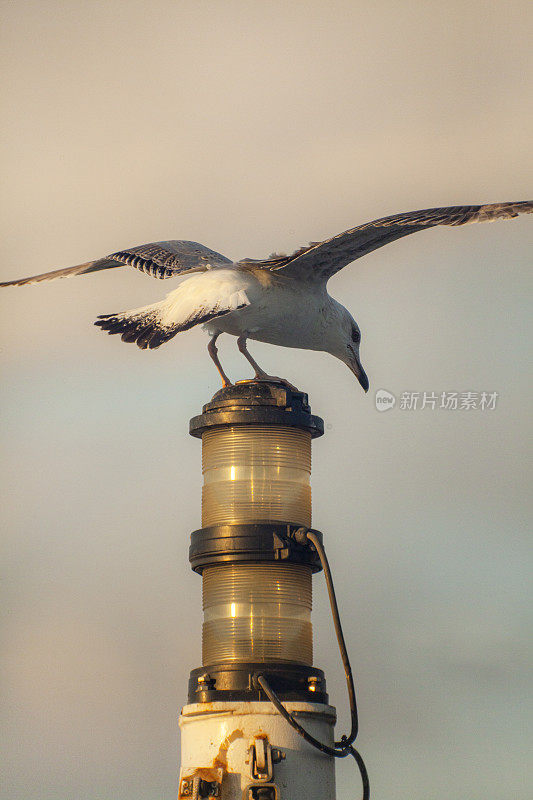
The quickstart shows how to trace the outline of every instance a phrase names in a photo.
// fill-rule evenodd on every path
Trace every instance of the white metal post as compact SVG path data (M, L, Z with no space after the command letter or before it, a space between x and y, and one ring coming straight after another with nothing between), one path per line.
M305 742L287 723L270 702L218 702L189 704L183 708L179 720L181 732L181 766L178 798L205 797L219 797L223 800L249 800L262 797L283 800L335 800L335 781L334 758L320 752ZM332 746L336 713L333 707L319 703L285 702L285 706L308 731L322 742Z

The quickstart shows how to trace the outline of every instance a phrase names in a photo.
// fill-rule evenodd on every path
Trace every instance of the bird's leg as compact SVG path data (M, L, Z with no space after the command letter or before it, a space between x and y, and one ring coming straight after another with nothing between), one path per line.
M255 378L267 378L269 377L265 371L260 367L251 355L248 350L246 345L247 337L243 335L243 336L238 337L237 342L238 348L240 352L244 355L253 368L255 372Z
M262 381L271 381L281 383L293 389L296 388L286 380L278 377L267 374L257 363L248 350L246 345L247 337L243 335L237 338L238 349L244 356L252 366L255 372L255 379Z
M225 388L232 385L231 382L225 373L218 357L218 349L216 346L216 340L220 334L218 333L212 336L209 342L208 347L208 352L216 367L221 377L223 384L223 388Z

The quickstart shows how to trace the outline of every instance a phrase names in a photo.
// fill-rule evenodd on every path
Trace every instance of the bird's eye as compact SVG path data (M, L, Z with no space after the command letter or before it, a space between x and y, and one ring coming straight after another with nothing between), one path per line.
M353 327L352 332L352 341L356 343L360 343L361 337L360 331Z

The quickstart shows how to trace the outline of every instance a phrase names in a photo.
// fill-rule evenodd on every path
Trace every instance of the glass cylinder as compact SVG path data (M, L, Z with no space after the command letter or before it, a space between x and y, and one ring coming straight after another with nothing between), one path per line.
M203 570L203 602L204 616L202 646L203 665L231 662L294 662L312 666L312 625L311 621L312 593L311 567L291 564L270 564L226 564L208 567Z
M221 427L205 431L202 436L202 467L204 479L202 494L202 527L221 524L275 521L289 522L311 527L311 493L310 482L311 460L311 434L307 431L286 426L247 426Z

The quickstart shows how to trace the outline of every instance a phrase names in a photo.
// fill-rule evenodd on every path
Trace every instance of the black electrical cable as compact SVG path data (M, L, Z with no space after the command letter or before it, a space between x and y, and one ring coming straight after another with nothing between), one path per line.
M343 758L352 755L359 769L363 787L363 800L369 800L370 796L370 788L368 774L362 756L350 743L342 748L332 747L328 746L316 739L310 734L299 724L291 713L287 711L263 674L257 674L255 678L256 683L260 686L278 711L293 729L307 742L325 754L339 758Z
M363 800L369 800L370 796L370 789L369 778L365 763L362 757L358 751L351 745L349 745L349 752L353 757L356 762L359 769L362 781L363 787Z
M310 744L322 752L331 756L342 758L352 755L360 771L363 787L363 800L369 800L370 794L369 778L363 759L359 753L352 745L357 735L358 729L358 718L355 691L352 672L342 629L331 572L325 551L321 542L313 532L303 529L307 537L315 547L319 556L323 569L327 587L335 630L343 663L349 696L351 719L351 731L348 737L344 736L331 747L316 739L298 723L292 714L286 710L281 701L269 684L265 675L260 673L255 675L255 681L263 690L271 702L292 728Z
M278 711L295 730L310 744L325 754L342 758L347 756L349 752L348 748L350 745L345 748L330 747L316 739L298 723L292 714L286 710L279 698L270 685L264 674L260 673L255 676L255 680L271 701Z
M314 532L307 530L307 537L312 543L316 549L320 559L323 569L327 587L335 630L345 674L349 699L351 719L351 731L349 737L343 737L339 742L335 742L335 747L350 745L355 739L358 732L358 717L355 691L352 672L341 624L339 611L330 568L329 564L325 551L321 542Z

